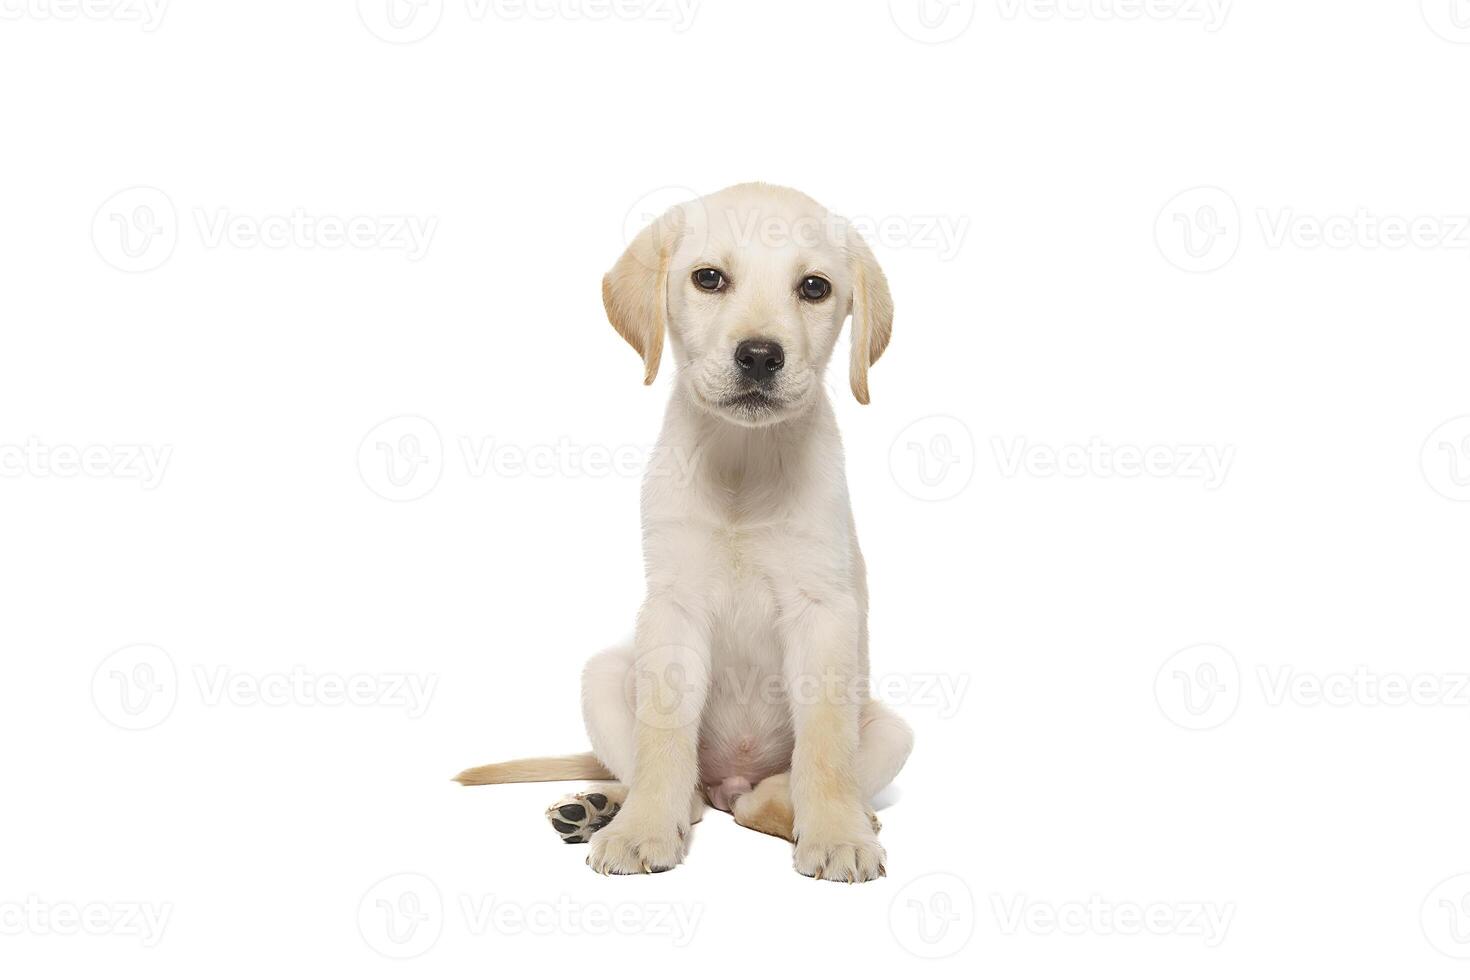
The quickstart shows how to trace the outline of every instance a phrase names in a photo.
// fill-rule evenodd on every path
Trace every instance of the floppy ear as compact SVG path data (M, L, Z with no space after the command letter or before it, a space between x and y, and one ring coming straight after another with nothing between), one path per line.
M850 372L850 384L857 401L862 404L869 404L868 370L879 358L888 344L891 334L894 309L888 283L871 250L856 231L851 231L847 242L853 282Z
M644 361L644 384L651 384L658 372L667 324L667 287L670 258L682 216L680 209L674 207L638 234L603 279L602 292L608 319L622 337L634 348Z

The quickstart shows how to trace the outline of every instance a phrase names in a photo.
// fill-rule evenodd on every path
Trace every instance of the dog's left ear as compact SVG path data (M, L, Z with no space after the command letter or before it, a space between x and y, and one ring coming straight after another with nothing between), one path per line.
M644 384L651 384L658 372L668 317L667 295L670 258L683 222L683 209L675 206L638 234L612 268L603 278L602 293L608 319L622 337L634 348L644 361Z
M888 344L891 334L894 310L888 283L871 250L858 232L849 228L845 241L853 284L851 307L852 328L851 334L850 383L854 395L860 404L869 404L868 370L879 358Z

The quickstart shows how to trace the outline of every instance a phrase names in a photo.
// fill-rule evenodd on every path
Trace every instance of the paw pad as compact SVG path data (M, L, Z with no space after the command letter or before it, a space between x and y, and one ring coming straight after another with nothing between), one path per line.
M556 832L569 844L586 843L595 832L605 827L618 812L619 806L602 793L574 794L558 801L546 810L547 817Z

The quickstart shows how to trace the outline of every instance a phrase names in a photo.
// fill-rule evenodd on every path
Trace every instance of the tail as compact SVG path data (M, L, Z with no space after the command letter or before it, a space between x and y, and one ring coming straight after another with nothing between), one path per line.
M591 751L574 755L530 758L466 769L453 779L465 786L583 779L610 780L614 778Z

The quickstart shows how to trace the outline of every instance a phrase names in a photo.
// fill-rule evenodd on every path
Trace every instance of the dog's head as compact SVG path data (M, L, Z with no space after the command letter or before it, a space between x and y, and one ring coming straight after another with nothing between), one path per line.
M747 426L767 425L800 413L818 397L820 382L844 320L852 315L850 384L859 403L869 402L867 371L885 349L891 332L893 309L886 278L860 235L844 221L801 193L772 185L742 184L670 209L636 237L603 281L603 297L610 322L644 359L646 384L655 379L666 334L678 363L678 382L702 408L730 422Z

